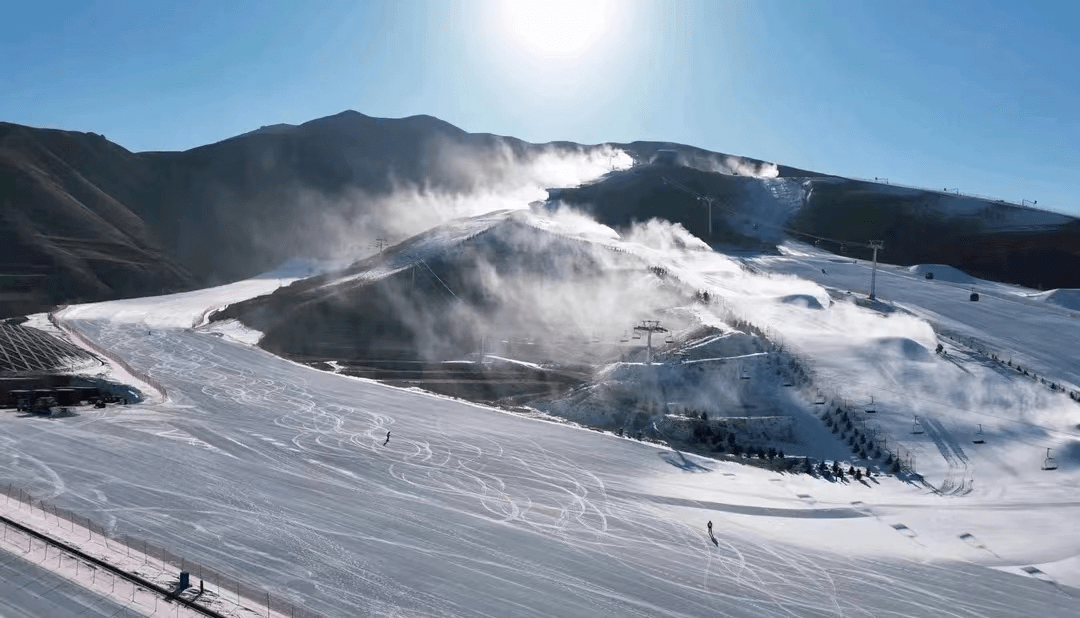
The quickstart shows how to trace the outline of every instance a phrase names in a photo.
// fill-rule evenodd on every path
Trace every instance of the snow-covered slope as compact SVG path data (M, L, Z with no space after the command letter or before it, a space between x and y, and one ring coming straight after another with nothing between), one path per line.
M818 420L822 410L843 407L926 480L881 476L841 483L716 461L631 440L312 370L189 327L203 311L239 297L217 291L199 300L181 295L136 306L129 301L73 309L69 316L86 333L169 387L171 403L86 413L72 422L0 417L0 428L13 439L0 443L0 469L18 486L105 523L117 534L146 534L194 561L243 572L283 595L330 615L648 615L845 616L849 615L1070 616L1080 582L1080 531L1070 524L1079 514L1080 408L1063 393L994 359L1011 358L1060 386L1080 383L1072 313L1000 287L989 288L979 302L968 301L968 287L889 267L878 273L879 304L857 298L869 281L867 265L804 248L780 257L740 260L712 252L677 227L653 222L616 237L593 224L515 214L571 237L588 236L612 252L659 269L683 288L708 294L709 301L668 308L693 317L693 327L681 332L689 362L655 367L632 363L612 365L600 376L634 384L657 378L688 386L690 373L716 366L707 384L747 383L742 392L719 391L733 402L760 406L745 416L786 416L806 425L796 436L806 450L833 448L838 441ZM796 358L809 377L789 387L765 386L784 354ZM674 407L692 391L680 385L663 402ZM1060 467L1041 470L1048 447ZM142 324L159 323L159 336L147 337ZM775 359L747 372L751 358ZM979 423L984 441L972 441Z
M1080 312L1080 289L1057 289L1034 294L1027 296L1034 300L1054 305L1074 311Z

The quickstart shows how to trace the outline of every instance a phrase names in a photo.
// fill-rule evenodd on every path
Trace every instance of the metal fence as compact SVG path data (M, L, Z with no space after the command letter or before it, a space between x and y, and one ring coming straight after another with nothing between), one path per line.
M153 388L165 400L168 396L165 387L158 381L143 372L136 369L119 356L88 338L76 329L66 324L56 316L56 312L50 312L48 316L49 321L68 336L101 355L116 363L133 376L143 381Z
M1039 207L1031 206L996 197L973 193L961 192L957 189L936 189L901 183L892 182L885 178L878 178L872 179L851 176L846 178L850 180L897 187L951 196L972 198L1006 205L1027 210L1048 212L1076 219L1076 214L1043 206Z
M174 571L185 571L189 573L192 582L200 581L207 589L216 593L218 599L227 604L244 607L268 616L274 615L292 618L324 618L321 614L283 598L273 596L269 590L221 570L208 567L196 560L175 553L155 543L125 534L114 537L102 526L89 518L34 498L30 493L9 484L0 488L0 495L4 495L4 500L17 500L20 505L41 513L46 523L76 533L85 533L88 541L99 539L110 550L126 553L128 557L142 558L144 566L160 568L163 572Z

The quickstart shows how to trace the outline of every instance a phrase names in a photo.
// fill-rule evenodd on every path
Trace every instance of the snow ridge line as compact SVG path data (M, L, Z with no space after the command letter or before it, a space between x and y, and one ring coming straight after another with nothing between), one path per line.
M48 313L49 321L68 336L119 365L126 371L133 376L149 385L161 396L162 400L168 400L168 395L166 389L162 384L145 373L136 369L116 354L91 340L75 328L62 321L57 315L67 308L65 306L57 311Z

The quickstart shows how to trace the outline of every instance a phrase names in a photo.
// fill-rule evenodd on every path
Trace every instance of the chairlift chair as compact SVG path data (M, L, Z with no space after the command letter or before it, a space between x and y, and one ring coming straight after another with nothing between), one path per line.
M985 442L983 431L980 423L978 429L973 438L973 444L984 444Z
M865 413L869 414L873 414L877 412L874 406L874 400L872 395L871 394L870 401L870 402L865 410Z
M746 370L744 366L740 366L740 379L743 380L747 380L751 379L749 374Z
M913 424L912 433L915 434L923 434L924 430L917 416L916 416Z
M625 343L629 341L629 335L627 331L624 331L624 333L620 339L620 342Z
M972 289L969 296L969 300L974 302L979 300L979 294Z
M633 335L633 339L635 340L639 340L642 338L640 332L635 331Z
M1050 456L1050 448L1047 448L1047 453L1042 469L1045 470L1054 470L1058 468L1058 465L1055 459Z
M665 343L671 344L675 341L672 335L669 333L665 339Z

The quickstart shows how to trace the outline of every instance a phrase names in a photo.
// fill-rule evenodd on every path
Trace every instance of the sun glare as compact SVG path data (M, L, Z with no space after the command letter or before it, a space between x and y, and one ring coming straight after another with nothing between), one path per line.
M615 4L614 0L510 0L501 4L502 24L509 38L529 53L537 57L563 60L579 58L604 37L614 20Z

